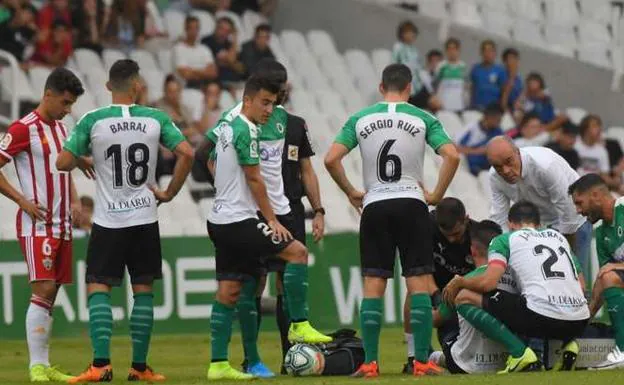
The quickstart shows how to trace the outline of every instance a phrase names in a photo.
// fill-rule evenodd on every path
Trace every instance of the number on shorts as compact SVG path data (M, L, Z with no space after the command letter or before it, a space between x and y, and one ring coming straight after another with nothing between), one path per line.
M47 238L43 240L42 247L42 251L43 255L47 256L51 256L52 254L52 247L49 242L50 240Z

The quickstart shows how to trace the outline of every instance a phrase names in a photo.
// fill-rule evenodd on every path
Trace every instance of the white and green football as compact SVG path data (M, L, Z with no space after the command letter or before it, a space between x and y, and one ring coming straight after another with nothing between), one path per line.
M284 362L284 366L288 374L296 376L313 376L322 374L324 368L325 362L324 356L319 349L312 345L304 344L296 344L291 347L287 353Z

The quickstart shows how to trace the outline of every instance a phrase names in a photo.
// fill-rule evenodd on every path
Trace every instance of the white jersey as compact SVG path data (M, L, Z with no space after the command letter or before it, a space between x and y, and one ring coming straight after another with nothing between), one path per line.
M289 201L284 192L284 185L282 173L282 156L284 149L286 128L288 115L285 109L281 106L276 106L267 123L257 126L260 163L260 171L266 186L267 192L272 208L276 215L287 215L291 210ZM215 143L222 127L226 124L230 123L240 115L242 110L242 101L235 106L223 113L216 127L212 129L206 134L208 139Z
M512 269L521 289L521 293L526 299L528 308L538 314L555 319L569 321L589 319L589 309L578 279L578 268L567 241L563 235L552 229L536 229L527 228L517 231L505 233L494 238L489 247L489 264L499 263Z
M212 208L208 215L208 220L214 224L228 224L242 221L249 218L257 218L258 207L248 186L242 166L256 165L260 164L258 149L258 127L247 119L245 115L241 114L230 123L222 124L219 130L215 150L216 154L215 173L215 186L217 194Z
M391 103L381 102L366 108L351 116L334 141L343 145L350 150L359 145L363 163L363 173L365 189L364 206L377 201L399 198L412 198L424 201L423 191L420 185L423 181L423 173L425 150L425 143L435 150L451 141L438 119L432 115L408 103Z
M185 139L168 115L159 110L137 105L110 105L85 114L79 121L67 140L64 148L77 156L92 155L96 174L96 195L93 222L107 228L122 228L158 222L157 201L148 186L155 183L155 173L159 143L172 150Z

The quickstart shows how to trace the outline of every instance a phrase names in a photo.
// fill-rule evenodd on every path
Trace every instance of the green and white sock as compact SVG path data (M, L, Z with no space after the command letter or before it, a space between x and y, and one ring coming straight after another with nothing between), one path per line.
M210 323L211 325L211 362L228 361L228 349L232 332L232 325L234 308L221 303L216 300L213 305Z
M132 367L138 370L145 370L145 366L153 328L154 320L154 316L153 293L138 293L134 295L134 304L130 319L130 330L132 341Z
M414 348L414 359L422 363L426 363L429 359L429 347L431 342L433 325L431 297L425 293L419 293L417 294L413 294L410 299L410 325L413 332Z
M299 322L307 320L307 314L306 310L307 302L308 274L308 266L305 264L300 264L288 263L286 266L284 276L284 287L290 315L293 322Z
M252 278L243 283L240 297L236 307L238 314L241 329L243 348L248 365L251 366L261 361L260 360L257 346L258 330L258 310L256 307L256 297L257 281Z
M362 336L365 353L365 363L369 363L374 361L378 361L378 348L381 329L382 317L382 302L381 298L363 298L360 309L360 325L362 332Z
M604 290L603 295L612 324L615 331L615 338L616 344L621 351L624 351L624 288L612 287Z
M94 353L94 366L104 366L110 364L110 342L112 335L113 316L110 301L110 294L105 292L96 292L89 295L88 299L89 321L89 327L90 337Z

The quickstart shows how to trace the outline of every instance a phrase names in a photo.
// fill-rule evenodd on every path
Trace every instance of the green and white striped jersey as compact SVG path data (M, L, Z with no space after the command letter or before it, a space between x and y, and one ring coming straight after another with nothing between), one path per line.
M393 103L381 102L366 108L351 116L334 141L343 145L350 150L359 145L363 163L363 175L366 192L364 206L377 201L398 198L414 198L424 201L423 191L420 185L423 181L423 171L425 151L425 143L437 151L440 146L451 142L441 123L431 114L408 103Z
M173 150L186 139L167 114L157 109L136 105L110 105L85 114L77 124L64 145L64 149L78 157L92 154L96 175L96 195L93 222L106 228L123 228L156 222L158 218L156 201L148 186L156 183L155 174L159 144Z
M578 267L567 240L562 234L553 229L538 229L527 228L502 234L493 239L489 246L489 264L500 264L511 269L530 310L547 317L560 320L583 320L589 318L589 309L578 278Z
M276 106L267 123L258 126L259 153L261 174L264 180L271 205L274 211L278 215L284 215L290 212L290 204L284 193L284 186L282 174L282 155L284 147L287 119L288 119L286 110L281 106ZM214 143L219 135L222 125L231 122L240 115L242 108L242 102L239 103L223 113L216 126L207 132L206 137Z
M605 220L601 221L595 232L596 238L596 245L599 264L601 267L609 263L620 263L624 262L624 197L621 197L616 200L614 208L614 214L612 223L605 223Z
M437 93L440 98L445 110L456 111L460 111L464 109L464 90L465 80L467 73L467 69L466 65L462 60L455 63L451 63L445 60L441 62L436 70Z
M216 154L215 177L216 198L212 208L208 215L208 220L215 224L225 224L239 222L249 218L257 218L257 205L248 186L242 166L260 164L258 145L259 128L242 114L240 114L229 123L223 123L219 127L215 150Z

